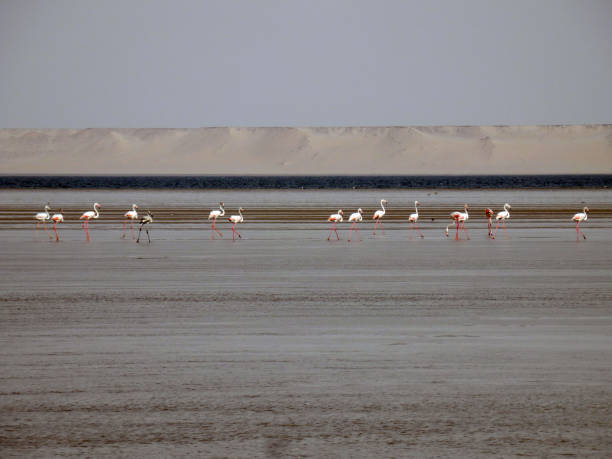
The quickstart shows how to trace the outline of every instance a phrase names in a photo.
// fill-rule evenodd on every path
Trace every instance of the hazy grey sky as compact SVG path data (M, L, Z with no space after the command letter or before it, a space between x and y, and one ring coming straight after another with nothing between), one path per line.
M495 124L572 124L612 122L612 0L573 0L430 1L392 0L243 0L193 1L131 0L0 0L0 128L264 126Z

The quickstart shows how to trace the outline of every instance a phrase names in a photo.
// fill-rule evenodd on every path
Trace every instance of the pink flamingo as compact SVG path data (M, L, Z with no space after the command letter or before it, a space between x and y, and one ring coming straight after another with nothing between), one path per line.
M51 209L49 205L48 204L44 206L44 212L42 212L35 214L34 218L37 220L35 232L35 236L37 233L40 223L42 223L45 231L51 240L53 239L52 236L48 230L46 226L46 221L50 219L51 217L49 213L50 208Z
M385 204L387 204L387 200L382 199L384 200L381 200L381 205L382 209L375 212L373 216L373 220L375 220L374 232L373 233L375 236L376 232L377 226L379 223L384 235L384 229L382 219L386 213Z
M413 226L415 226L421 238L424 238L424 236L420 230L418 226L418 220L419 216L418 211L418 206L421 204L417 201L415 201L415 213L411 214L409 217L409 221L411 225L410 228L410 234L409 238L411 241L412 237Z
M219 210L214 210L209 213L208 220L210 221L212 218L212 224L211 228L212 234L212 238L214 241L215 237L215 232L221 237L223 237L222 233L217 230L215 225L218 217L222 217L225 215L224 204L225 203L221 202L220 201Z
M241 223L245 220L243 218L242 211L245 210L241 207L240 207L238 213L239 211L239 215L233 215L229 217L228 221L232 223L233 223L232 229L233 237L233 241L235 241L235 239L236 233L240 239L242 237L241 236L239 232L235 230L237 223Z
M510 239L509 238L505 225L505 221L510 218L510 214L508 210L508 209L512 209L511 208L510 204L506 203L504 205L504 210L499 212L496 217L497 224L496 225L494 234L492 235L492 239L495 239L496 235L500 222L501 220L502 226L503 228L507 239Z
M576 222L576 241L579 241L579 235L583 235L582 236L586 241L586 236L579 228L580 223L581 223L588 220L588 216L589 208L584 206L583 211L583 212L577 213L572 217L572 221Z
M490 239L493 235L492 226L492 218L494 214L493 210L489 208L485 208L485 216L487 217L488 221L488 236Z
M455 221L457 230L455 239L458 240L459 238L459 229L462 228L465 233L468 240L470 239L469 234L465 227L465 223L469 217L468 213L469 205L465 203L464 208L464 212L455 211L450 214L451 219ZM450 224L446 228L446 236L448 237L449 230Z
M357 234L357 239L360 243L360 238L358 230L357 223L362 222L363 217L362 216L363 212L361 208L360 208L356 211L358 212L352 213L349 217L348 222L352 223L352 225L350 229L348 241L350 242L353 231Z
M340 208L336 214L331 214L328 219L329 222L333 222L333 224L330 230L330 232L327 239L329 242L332 232L336 232L335 233L337 237L337 240L340 240L336 227L336 224L343 221L343 212Z
M130 220L130 227L132 238L132 240L136 238L134 233L133 222L138 219L138 215L137 211L138 207L136 204L132 204L132 209L124 214L123 229L124 229L123 234L120 238L125 238L126 236L126 226L127 220Z
M62 223L64 220L64 218L62 214L62 209L60 208L59 212L51 216L51 220L54 222L53 228L56 238L56 242L60 242L59 236L57 232L57 225L58 223Z
M87 211L81 215L80 219L84 220L81 227L85 230L86 234L86 238L89 243L90 241L90 235L88 230L89 226L89 219L95 219L99 218L99 214L98 210L102 206L98 203L94 203L93 208L95 209L92 211Z

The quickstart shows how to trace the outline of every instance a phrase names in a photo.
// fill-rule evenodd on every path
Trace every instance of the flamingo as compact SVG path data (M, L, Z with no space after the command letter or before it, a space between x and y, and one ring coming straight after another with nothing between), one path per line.
M123 222L123 227L124 231L122 236L120 237L125 239L126 235L126 225L128 218L130 221L130 227L131 231L132 239L135 239L135 237L133 225L134 220L138 220L138 215L137 211L138 207L136 204L132 204L132 209L124 214L125 219Z
M382 221L382 219L386 213L385 204L387 204L387 200L382 199L381 201L381 205L382 209L375 212L373 216L373 220L375 220L374 232L373 233L375 236L376 232L376 228L379 223L381 227L384 235L384 229Z
M494 214L493 210L489 208L485 208L485 216L487 217L488 221L488 236L490 239L493 235L492 226L492 218Z
M510 218L510 214L508 210L508 209L512 209L511 208L510 204L506 203L504 205L504 210L499 212L496 217L497 224L496 225L494 234L492 235L492 239L495 239L496 235L500 222L501 220L502 226L503 228L507 239L509 239L507 231L505 225L505 221Z
M584 221L588 221L588 215L589 209L588 207L584 207L582 212L576 213L572 218L572 220L576 222L576 241L579 241L579 235L583 235L582 236L586 241L586 236L579 228L579 224Z
M224 203L220 201L219 210L214 210L209 213L208 220L213 220L211 228L212 234L212 238L214 241L215 237L215 232L221 237L223 237L222 233L217 230L215 226L216 220L219 217L221 217L225 215Z
M455 211L450 214L451 219L455 221L457 230L455 239L458 240L459 238L459 232L460 226L466 234L468 241L470 238L466 228L465 227L465 223L469 217L468 213L469 205L465 203L464 208L464 212ZM446 228L446 235L448 238L450 224Z
M64 220L64 218L62 214L62 209L60 208L58 213L52 214L51 219L54 223L53 228L56 238L56 242L59 242L59 236L57 232L57 225L58 223L62 223Z
M140 226L137 240L136 241L138 244L140 237L141 231L145 225L152 224L153 222L153 215L149 212L151 211L147 210L147 214L143 216L140 220ZM149 244L151 243L148 226L145 228L148 239Z
M35 234L37 234L38 229L41 222L45 231L52 241L52 237L46 226L46 221L50 219L51 217L48 210L52 210L48 204L44 206L44 212L42 212L35 214L34 218L37 220Z
M328 219L329 222L333 222L333 224L330 230L330 232L327 239L329 242L332 232L336 232L337 240L340 240L338 233L336 229L336 224L343 221L343 212L340 208L336 214L331 214Z
M355 231L357 235L358 241L360 241L359 232L358 233L357 223L362 222L363 217L362 216L363 212L361 208L360 208L356 211L358 212L352 213L349 217L348 222L352 223L352 225L350 229L348 241L350 242L351 240L351 236L353 231Z
M242 211L245 210L241 207L240 207L238 213L239 211L239 215L233 215L229 217L228 221L232 223L233 223L232 229L233 237L233 241L235 241L235 239L236 233L240 239L242 237L241 236L239 232L235 230L236 224L241 223L245 220L243 218Z
M410 234L409 238L412 239L412 234L413 226L415 226L417 231L419 232L421 238L424 238L424 236L420 230L418 226L418 220L419 216L418 211L418 206L421 204L417 201L414 202L415 208L415 213L411 214L409 217L409 221L411 225L410 230Z
M89 224L89 219L95 219L99 218L99 214L98 209L102 207L97 201L93 206L94 210L85 212L81 215L80 219L85 220L82 224L82 228L86 231L86 238L89 243L90 240L90 235L88 230Z

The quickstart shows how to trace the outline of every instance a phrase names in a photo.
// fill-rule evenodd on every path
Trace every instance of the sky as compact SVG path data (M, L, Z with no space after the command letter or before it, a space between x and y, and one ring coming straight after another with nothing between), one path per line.
M0 0L0 128L172 127L245 126L385 126L612 123L612 1L606 0L383 0L379 1L347 0L173 0Z

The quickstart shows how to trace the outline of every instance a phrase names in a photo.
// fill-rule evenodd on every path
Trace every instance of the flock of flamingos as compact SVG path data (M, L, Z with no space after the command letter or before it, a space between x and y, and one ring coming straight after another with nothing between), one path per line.
M150 244L149 225L153 223L153 215L147 210L146 214L139 217L137 204L133 204L131 209L124 214L122 239L126 237L127 225L129 221L132 238L139 244L142 229L145 229ZM504 203L504 210L497 213L486 207L485 214L488 220L488 237L492 239L496 238L498 228L501 224L507 239L508 235L505 224L506 220L510 219L510 204ZM35 214L37 233L40 223L52 241L53 237L46 227L46 221L52 221L55 240L59 242L59 235L57 231L57 224L64 221L61 209L53 215L49 213L51 209L47 203L43 212ZM454 222L446 227L446 236L449 237L449 227L456 225L455 240L460 239L460 231L464 232L467 239L470 239L465 224L469 218L469 205L465 203L463 211L451 212L450 217ZM93 206L93 211L84 212L80 218L88 242L90 241L89 226L89 221L99 218L101 205L96 202ZM348 242L355 234L360 242L358 223L363 222L363 212L361 208L349 216L348 222L352 224L349 231ZM216 234L223 237L222 233L216 228L216 220L225 216L224 202L220 202L219 209L212 210L207 219L212 222L211 227L212 237L214 240ZM383 221L386 209L387 200L383 199L380 202L381 208L374 213L372 217L374 221L374 236L378 227L384 232ZM588 219L589 207L584 207L582 212L577 213L571 218L576 224L576 241L581 235L586 241L586 235L580 230L579 225ZM332 223L327 240L331 238L334 232L338 240L340 240L336 224L344 221L344 213L340 208L336 213L329 216L328 221ZM231 215L227 220L232 223L232 237L233 241L243 236L236 230L236 225L244 221L242 213L244 209L240 207L237 215ZM419 202L415 201L415 212L409 216L410 230L410 239L414 228L420 237L425 238L418 226L419 212L418 214ZM138 221L140 225L137 239L134 233L134 221ZM495 215L496 223L494 230L492 220Z

